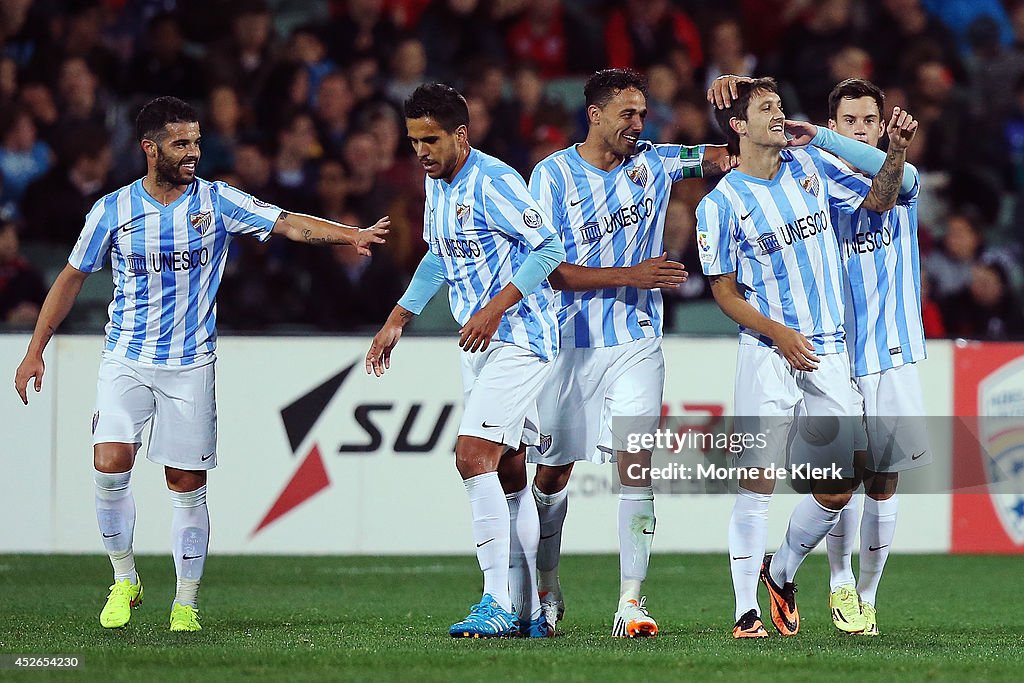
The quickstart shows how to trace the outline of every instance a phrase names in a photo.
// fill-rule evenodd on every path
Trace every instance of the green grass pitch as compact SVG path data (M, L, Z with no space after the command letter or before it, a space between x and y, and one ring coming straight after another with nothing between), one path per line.
M79 671L0 671L0 680L175 681L205 680L542 681L865 681L1018 681L1024 680L1024 559L1018 557L892 556L879 593L880 638L842 636L831 624L827 608L827 569L824 556L811 556L798 576L802 629L797 637L738 642L731 639L732 596L726 555L654 555L646 591L651 612L663 628L659 638L645 641L619 641L608 636L617 592L617 556L568 556L560 568L568 610L563 632L556 640L469 641L448 638L447 629L478 598L481 579L474 557L210 557L201 598L202 633L173 634L166 630L174 579L170 556L144 556L137 563L145 583L145 602L125 629L106 631L98 625L98 616L110 578L105 556L0 555L0 654L78 655L83 663Z

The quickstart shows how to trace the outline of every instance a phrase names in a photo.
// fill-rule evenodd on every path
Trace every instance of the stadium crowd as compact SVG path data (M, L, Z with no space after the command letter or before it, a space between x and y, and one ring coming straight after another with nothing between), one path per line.
M288 209L366 226L387 213L393 220L388 246L363 259L347 246L321 250L280 240L235 242L219 298L221 324L231 330L265 330L297 325L324 331L367 331L378 327L402 292L422 253L423 172L406 141L400 103L423 81L446 81L465 93L471 110L471 144L506 161L527 177L538 160L583 138L582 83L588 74L607 65L643 70L650 82L645 137L664 143L724 142L705 98L706 87L718 74L772 75L781 82L788 117L826 123L828 92L838 80L869 77L887 91L887 107L907 108L922 124L908 158L922 173L920 212L924 320L928 337L1024 338L1022 253L1024 214L1024 1L1007 0L623 0L4 0L0 13L0 324L31 328L53 269L62 267L93 201L145 173L133 134L135 113L152 96L176 95L201 108L203 132L201 177L222 180ZM677 184L666 225L666 250L691 268L691 279L666 297L668 315L686 302L711 298L695 257L694 208L716 181L696 179Z

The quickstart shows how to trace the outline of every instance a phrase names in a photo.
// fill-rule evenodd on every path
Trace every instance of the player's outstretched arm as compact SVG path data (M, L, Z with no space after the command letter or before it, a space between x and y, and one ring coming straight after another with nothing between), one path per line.
M668 259L667 253L643 261L635 266L621 267L590 267L567 263L560 264L550 275L548 279L553 288L566 291L583 291L630 286L641 289L675 288L687 280L688 274L683 264Z
M746 301L738 286L735 272L724 274L709 276L713 296L723 312L738 324L771 339L782 354L795 370L812 371L818 367L819 359L814 353L813 345L800 333L763 315Z
M44 301L31 339L25 355L16 371L15 380L15 388L24 404L28 405L27 387L29 380L34 378L34 388L37 393L41 390L44 371L43 351L58 327L70 311L85 279L90 275L67 264L51 287Z
M345 225L317 217L304 214L282 212L274 226L273 233L281 235L292 241L311 244L339 244L355 246L359 254L365 256L371 255L370 245L375 244L383 244L390 228L390 217L384 216L373 225L367 228Z

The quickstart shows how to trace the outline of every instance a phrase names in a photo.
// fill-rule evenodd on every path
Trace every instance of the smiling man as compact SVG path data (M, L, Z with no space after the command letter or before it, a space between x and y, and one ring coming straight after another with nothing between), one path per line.
M47 294L25 356L15 374L15 387L24 404L28 402L27 385L33 379L36 392L42 388L44 348L71 309L85 279L110 257L114 292L98 378L96 406L92 424L96 516L103 543L113 567L114 581L99 620L104 628L124 627L143 598L143 586L134 565L133 536L136 511L129 480L146 423L153 422L146 457L163 466L173 506L172 535L177 584L170 616L170 631L201 631L197 605L198 592L208 548L210 526L206 497L207 472L216 466L216 414L214 376L216 335L215 300L232 238L248 234L264 242L276 233L296 242L351 245L367 256L371 244L382 243L390 222L386 217L367 230L309 216L288 213L221 182L210 182L195 176L200 157L200 125L193 107L173 97L160 97L146 104L137 116L136 133L147 162L146 176L98 200L86 217L85 226L64 268Z
M764 78L737 83L730 106L715 111L717 121L741 159L739 167L728 174L697 208L699 255L717 303L740 326L735 389L735 412L741 431L768 435L766 447L746 450L738 457L738 465L756 470L786 466L791 427L798 413L808 417L799 435L809 447L799 457L821 455L840 465L843 479L810 481L811 493L795 507L783 544L774 555L764 555L767 536L767 511L775 481L762 475L742 478L729 524L729 547L736 604L734 638L766 637L757 600L758 579L769 589L772 623L784 637L800 631L794 577L805 556L830 532L852 494L855 394L851 385L844 329L843 271L832 213L853 214L861 208L881 212L896 204L907 147L916 133L917 123L908 113L895 110L888 127L891 147L874 180L851 171L836 157L812 147L796 149L786 137L787 126L800 126L786 121L775 80Z
M374 339L366 357L366 372L381 376L390 366L390 358L405 326L447 281L452 314L460 324L461 363L465 405L456 445L455 462L469 497L477 558L484 575L483 596L466 618L449 627L451 637L545 637L552 634L541 611L534 577L539 527L537 512L526 481L524 444L539 440L536 400L558 350L558 329L552 289L545 279L566 255L549 218L533 199L521 177L508 165L469 146L469 109L463 96L447 85L428 84L418 87L404 104L409 139L425 171L424 239L429 247L406 292Z

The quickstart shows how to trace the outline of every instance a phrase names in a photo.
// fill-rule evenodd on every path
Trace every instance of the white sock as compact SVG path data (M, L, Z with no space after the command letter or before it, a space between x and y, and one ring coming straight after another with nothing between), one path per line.
M835 525L841 510L832 510L824 507L809 493L798 504L792 513L785 538L777 553L773 556L770 568L771 577L780 587L793 580L800 565L808 553L818 545Z
M558 578L558 569L563 526L567 511L568 487L552 494L545 494L534 485L532 491L538 512L540 528L537 559L538 577L538 588L540 592L561 592Z
M171 538L177 582L174 603L196 607L199 587L209 546L210 526L208 508L206 501L207 486L205 484L194 491L183 492L169 491L173 505Z
M95 499L96 516L103 543L111 562L115 581L127 579L133 584L138 583L133 550L133 535L136 516L135 502L130 487L131 472L115 473L105 473L94 469Z
M623 485L620 489L618 512L618 522L620 553L620 604L627 600L639 600L641 586L647 575L656 522L654 507L654 496L652 486L633 487Z
M866 496L864 503L864 512L861 524L860 575L858 592L864 602L875 606L877 589L884 566L889 555L891 543L894 537L898 508L898 498L894 495L887 500L878 501Z
M539 617L541 609L536 581L537 546L540 533L540 526L536 504L528 486L524 487L520 492L506 495L510 517L510 530L511 538L510 547L509 588L512 604L521 620L528 621Z
M728 540L732 578L736 603L736 620L752 608L760 614L757 598L757 590L761 565L766 547L768 528L768 508L772 495L753 492L740 487L731 514L728 531Z
M484 576L483 594L489 594L504 610L513 611L509 590L510 522L509 508L497 472L488 472L463 480L468 495L473 518L472 527L478 561Z
M855 492L848 503L842 510L835 526L826 536L826 544L830 569L830 590L834 591L841 586L855 586L855 579L852 564L852 557L855 546L860 519L859 518L861 499L863 494Z

